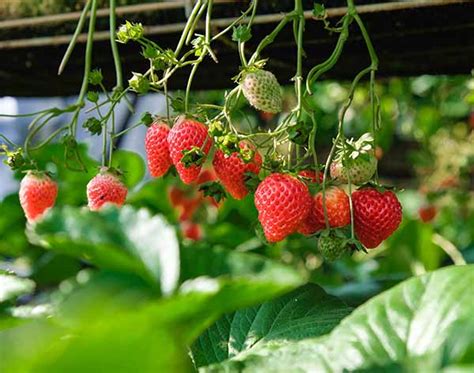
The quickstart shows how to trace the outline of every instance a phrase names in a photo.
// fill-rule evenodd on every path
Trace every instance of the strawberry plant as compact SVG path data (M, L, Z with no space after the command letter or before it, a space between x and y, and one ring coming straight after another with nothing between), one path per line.
M323 4L315 4L310 21L301 0L294 0L294 9L280 16L279 24L259 41L252 34L260 2L248 1L241 15L219 30L213 23L213 0L195 0L175 48L164 47L148 37L142 23L128 21L116 27L116 0L109 0L110 42L115 68L115 87L106 87L101 69L92 67L99 0L87 0L58 72L63 74L87 19L88 23L83 82L76 102L67 108L51 108L26 115L32 117L24 143L19 145L0 133L5 163L17 174L25 173L16 199L5 199L1 206L24 225L18 236L26 252L9 251L0 270L0 365L5 372L73 371L83 369L130 371L310 371L333 372L356 371L454 371L474 367L471 287L474 281L473 266L453 266L412 278L396 277L397 286L377 287L374 298L351 303L343 288L335 286L341 277L361 276L379 268L362 268L361 259L382 253L387 242L398 242L402 251L407 244L404 237L426 243L428 224L413 229L413 219L403 220L401 199L407 198L379 180L383 100L375 86L379 60L370 36L353 0L347 0L345 11L338 23L330 22ZM332 121L337 122L335 136L322 136L314 96L321 76L333 69L342 56L346 41L353 35L361 39L367 51L368 67L356 72ZM216 41L233 42L241 64L236 67L231 89L223 93L218 102L201 102L192 94L193 80L205 58L219 64ZM294 36L295 61L292 93L271 71L272 62L265 57L265 49L286 31ZM131 107L128 94L143 95L152 92L165 96L166 115L144 112L138 124L119 131L114 120L120 103ZM304 35L306 22L317 22L338 39L333 51L322 63L308 69L305 65ZM121 44L137 43L148 68L132 74L125 86L119 53ZM347 135L347 120L361 89L368 108L368 131L353 139ZM144 183L145 161L133 153L117 149L117 140L141 126L147 126L143 140L150 179ZM102 140L100 164L91 159L77 135L78 126ZM185 68L189 71L185 94L170 90L175 73ZM458 186L462 166L445 168L457 171L443 178L435 191ZM455 264L466 264L463 257L439 236L438 240ZM387 256L376 265L402 267L400 256ZM257 127L247 116L252 110L273 125ZM40 136L58 117L61 124L46 136ZM0 231L8 232L8 222L0 217ZM420 218L427 223L435 217L425 213ZM430 189L425 202L435 201ZM318 146L321 142L327 144L327 154ZM427 269L440 267L428 262ZM304 261L296 261L300 250Z

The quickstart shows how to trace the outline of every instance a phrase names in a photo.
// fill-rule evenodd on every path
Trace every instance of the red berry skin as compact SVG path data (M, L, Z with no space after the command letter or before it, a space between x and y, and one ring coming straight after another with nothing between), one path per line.
M190 197L183 200L181 204L178 208L179 214L179 221L185 221L190 220L198 209L202 204L203 200L203 196L199 195L195 197Z
M162 122L156 122L148 128L145 139L145 149L147 157L147 161L150 174L153 177L160 177L164 175L172 164L169 152L168 141L168 135L170 131L169 126Z
M402 218L402 208L395 194L389 190L382 193L373 188L363 188L352 193L353 206L354 212L354 227L356 235L359 240L365 247L369 249L377 247L380 243L386 239L397 229L401 222Z
M177 207L181 205L185 197L185 193L179 188L175 186L171 186L168 191L168 194L171 205L176 208Z
M168 136L168 140L170 155L172 161L181 179L185 184L189 184L197 180L201 170L201 166L191 165L187 169L181 161L183 157L183 151L189 150L194 147L198 147L207 155L212 145L212 140L208 135L207 127L202 123L189 119L181 119L171 129Z
M28 172L22 180L20 186L19 196L20 202L28 222L32 223L39 219L48 209L54 206L58 192L58 185L50 177L45 174L40 174L32 172Z
M343 227L350 224L350 209L349 198L345 192L341 189L336 187L331 187L326 190L326 207L329 225L331 228ZM311 211L298 229L298 232L305 235L311 235L321 230L325 229L326 225L324 215L322 192L320 192L314 196Z
M201 240L203 235L201 225L193 222L191 221L185 221L181 223L181 227L183 236L188 239L193 241L197 241Z
M221 150L217 150L213 160L213 166L218 178L232 197L238 200L243 199L249 192L247 187L245 184L246 172L250 172L255 174L259 174L262 163L262 156L256 151L252 160L246 164L236 151L229 156L225 154ZM242 142L238 145L243 149L251 147L247 143Z
M124 205L127 194L127 189L117 176L111 173L103 172L105 173L100 173L90 180L87 186L87 191L88 205L91 211L98 211L107 203L111 203L120 206Z
M196 182L197 186L204 183L213 181L217 180L217 176L214 171L213 169L204 169L200 174Z
M316 172L313 170L309 170L308 168L307 170L303 170L298 173L298 175L308 180L313 183L317 183L319 184L323 182L323 173L318 171L317 175Z
M431 205L425 205L427 206L420 207L418 211L420 219L425 223L431 222L436 216L437 214L437 209L435 206Z
M305 183L297 178L287 174L275 173L265 178L259 185L255 193L255 203L259 216L259 220L263 228L266 239L270 242L277 242L282 240L290 234L295 232L310 212L312 201L308 188Z
M328 218L329 226L333 228L343 227L350 224L350 204L348 195L341 188L335 187L329 187L325 193L326 209ZM325 224L323 201L323 193L320 192L314 196L314 202L312 211L316 221L317 221L321 224Z
M310 212L298 228L298 233L305 235L311 235L316 233L319 231L323 230L325 228L325 224L317 219L314 213L312 207L310 211Z

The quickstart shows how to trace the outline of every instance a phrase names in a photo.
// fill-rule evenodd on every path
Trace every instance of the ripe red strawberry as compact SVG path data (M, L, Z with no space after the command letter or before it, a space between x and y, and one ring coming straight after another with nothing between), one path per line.
M202 204L203 200L203 198L200 194L195 197L190 197L183 199L183 200L178 208L179 214L179 221L186 221L191 219L197 210Z
M164 175L172 164L169 152L168 141L168 135L170 131L168 125L162 122L155 122L148 128L145 139L145 147L147 158L148 168L152 177L160 177Z
M398 227L402 219L402 208L395 194L391 191L386 191L382 193L373 188L362 188L352 193L353 206L354 212L354 227L356 235L360 242L367 248L375 248L384 240L390 236Z
M245 73L241 84L242 92L249 103L257 109L269 113L279 113L282 109L282 97L281 88L275 76L271 72L263 70L257 70L257 71Z
M212 140L208 135L207 127L201 123L191 119L181 118L171 129L168 136L168 141L171 159L182 181L187 184L197 180L201 170L201 165L193 164L188 167L182 162L183 152L195 149L202 152L207 155L212 144Z
M185 197L185 192L176 186L171 186L168 191L168 194L170 202L173 207L177 207L181 205Z
M213 161L213 166L218 178L232 197L239 200L244 198L248 193L248 189L245 183L246 176L245 173L250 172L255 174L259 174L262 163L262 156L256 151L252 160L247 163L240 157L238 152L234 152L229 156L222 151L217 149ZM251 146L243 141L238 145L243 149L248 148Z
M323 181L323 173L318 171L317 174L314 170L307 169L305 170L301 170L298 174L298 175L308 180L313 183L322 183Z
M110 203L120 206L124 204L127 194L127 189L120 179L116 172L112 172L114 171L104 168L94 178L89 181L87 188L88 205L91 211L96 211L102 208L103 204Z
M326 206L329 225L334 228L338 227L342 227L350 224L350 210L349 199L346 193L342 189L335 187L326 189ZM322 201L322 192L318 192L314 197L310 212L298 229L298 232L305 235L310 235L322 230L326 227L324 216L324 211Z
M204 169L200 174L196 182L197 185L203 184L204 183L213 181L217 180L217 176L213 169Z
M326 207L329 225L334 228L343 227L350 224L350 204L348 195L341 189L337 187L331 187L326 190L325 195ZM322 192L320 192L314 196L314 201L313 212L315 219L321 224L325 224L323 201Z
M418 211L420 219L425 223L431 222L435 217L437 213L437 209L436 206L432 205L428 205L420 207Z
M266 239L270 242L277 242L282 240L288 235L295 232L310 211L311 203L311 196L305 183L297 178L287 174L274 173L265 178L259 185L255 193L255 204L259 214L259 220L263 228Z
M19 195L20 202L28 222L32 223L38 219L50 208L54 206L58 191L58 186L47 174L33 171L29 171L21 181Z
M298 233L305 235L311 235L318 232L322 230L326 227L324 222L320 222L318 218L316 216L313 211L313 207L312 205L310 212L307 217L306 217L298 228Z
M193 222L191 221L185 221L181 223L181 227L182 233L184 237L190 240L197 241L201 239L202 239L202 234L203 236L201 225Z

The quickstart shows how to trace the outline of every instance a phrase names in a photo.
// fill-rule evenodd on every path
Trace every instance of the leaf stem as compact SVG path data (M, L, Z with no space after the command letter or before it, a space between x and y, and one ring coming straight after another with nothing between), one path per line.
M117 29L116 24L116 0L110 0L109 28L110 36L110 43L112 51L114 61L116 76L116 84L115 89L121 89L123 86L123 77L121 61L115 34Z
M85 23L86 17L91 5L91 0L88 0L85 5L82 12L78 22L74 33L71 39L67 49L60 64L58 71L58 75L61 75L65 68L74 49L80 34L81 33Z

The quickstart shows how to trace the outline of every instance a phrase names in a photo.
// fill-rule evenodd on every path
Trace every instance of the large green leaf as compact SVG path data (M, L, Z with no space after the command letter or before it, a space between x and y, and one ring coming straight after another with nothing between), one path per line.
M102 268L138 274L152 283L159 285L164 293L169 293L175 289L179 275L179 245L174 229L159 216L153 216L145 209L136 210L129 206L121 208L110 207L97 212L91 212L86 209L67 207L53 209L43 220L33 227L30 236L34 242L63 254L71 255L88 261Z
M472 293L474 282L474 266L463 266L444 269L408 280L372 299L357 309L327 336L288 343L282 346L265 345L247 354L243 354L222 364L208 367L210 371L225 369L229 371L269 371L276 372L299 371L339 372L376 367L396 367L398 363L408 367L418 366L425 359L431 363L425 366L427 372L438 371L434 368L459 362L442 360L443 353L447 341L455 329L458 320L467 320L472 317L473 308ZM472 346L474 336L470 334L469 339ZM372 371L384 371L380 368Z
M83 323L80 328L64 328L49 320L39 320L24 324L16 328L8 329L0 332L0 364L2 372L55 372L106 371L128 372L132 371L147 372L155 371L160 372L185 372L190 370L190 362L184 345L176 337L171 325L165 325L155 321L151 313L130 313L125 314L119 313L110 318L93 319L91 324Z
M22 278L16 277L18 276L0 274L0 303L13 299L21 295L30 293L34 291L35 287L35 283L28 279Z
M128 188L132 188L138 184L143 178L145 174L145 165L142 157L138 154L134 152L123 150L118 150L113 153L113 161L112 166L120 169L123 173L123 178L125 183Z
M222 267L215 278L201 276L185 280L175 295L160 299L145 282L135 275L89 270L80 272L76 279L63 283L54 299L60 302L51 323L36 321L0 332L0 358L7 372L26 371L74 371L81 369L109 371L128 371L135 369L142 371L186 371L189 367L189 357L185 347L207 327L224 313L276 296L301 284L305 280L294 271L278 264L272 264L264 257L218 250L219 256L241 263L236 267ZM188 255L197 257L201 255L211 257L214 249L208 249L207 255L201 250L190 251ZM283 273L280 279L275 278L276 271ZM243 265L248 257L248 269ZM216 263L210 260L208 268ZM25 356L25 345L29 353Z
M261 345L269 343L275 344L291 340L298 340L323 335L329 332L346 316L350 313L351 309L336 298L325 293L323 289L313 284L308 284L280 297L254 307L246 308L224 316L202 334L192 347L194 361L197 366L210 365L236 356L242 352L257 348Z

